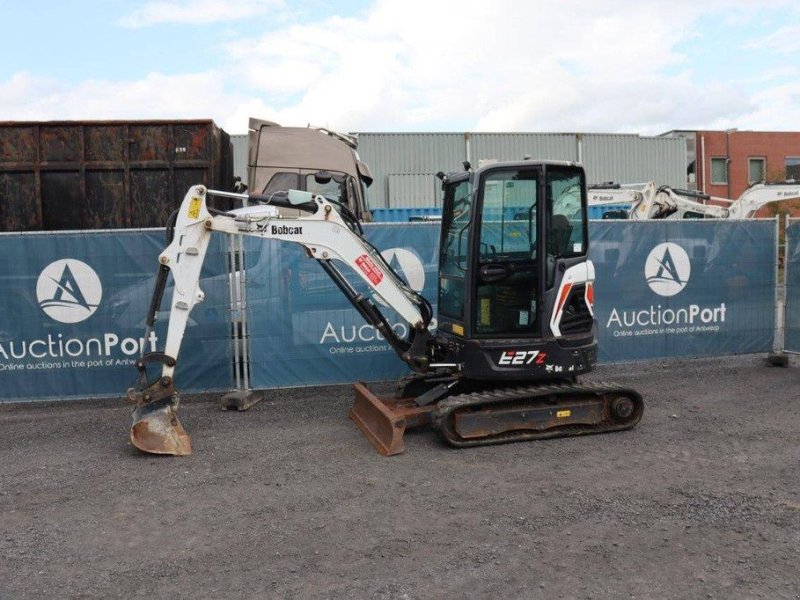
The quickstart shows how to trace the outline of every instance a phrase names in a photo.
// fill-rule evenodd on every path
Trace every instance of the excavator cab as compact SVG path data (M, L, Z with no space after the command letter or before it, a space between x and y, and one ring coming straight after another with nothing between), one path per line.
M577 376L595 368L597 357L596 327L593 315L594 269L588 257L587 195L583 167L573 163L546 161L502 162L441 177L444 195L439 258L438 329L428 343L430 360L425 371L405 379L398 387L395 398L378 398L364 384L355 384L356 399L349 415L380 453L390 455L403 452L405 428L431 423L451 446L463 447L621 430L635 426L643 412L642 397L634 390L614 385L593 386L577 384Z
M568 163L522 161L487 166L477 170L442 176L444 197L440 250L440 273L438 303L438 327L445 346L455 349L447 361L463 363L462 376L474 380L570 378L592 369L596 361L596 332L592 313L593 269L587 258L588 241L585 176L582 167Z

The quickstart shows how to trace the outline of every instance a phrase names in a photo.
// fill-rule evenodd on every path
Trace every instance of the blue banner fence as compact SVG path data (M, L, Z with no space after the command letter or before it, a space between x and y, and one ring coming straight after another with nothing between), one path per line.
M693 357L769 352L775 340L775 323L777 272L777 220L734 221L667 220L644 222L614 221L592 222L590 230L590 256L596 268L595 315L599 325L599 362L610 363L662 358Z
M168 284L155 330L148 340L142 339L157 269L157 256L166 246L163 230L128 230L118 231L0 234L0 401L123 396L136 379L135 363L143 344L146 350L162 350L173 286ZM175 381L178 388L195 391L229 390L232 386L232 362L230 282L225 239L213 239L202 275L201 285L207 299L192 312Z
M784 280L785 284L784 317L784 334L783 338L785 349L792 352L800 352L800 219L793 219L789 218L786 223L785 234L784 259Z
M596 268L595 304L601 363L671 358L769 352L775 344L778 229L776 220L708 221L590 222L590 256ZM161 230L0 235L0 400L79 398L123 395L136 376L134 364L140 345L162 344L172 286L167 289L154 339L141 341L159 254L165 244ZM207 299L193 310L180 356L176 385L185 392L260 389L394 379L409 372L384 340L355 311L315 261L309 259L299 245L246 238L227 240L219 234L212 241L201 283ZM438 223L388 223L365 226L367 236L411 286L433 302L437 295ZM793 317L800 285L799 223L787 227L787 348L800 348L800 318ZM402 335L405 325L389 310L386 317ZM241 246L231 259L230 246Z

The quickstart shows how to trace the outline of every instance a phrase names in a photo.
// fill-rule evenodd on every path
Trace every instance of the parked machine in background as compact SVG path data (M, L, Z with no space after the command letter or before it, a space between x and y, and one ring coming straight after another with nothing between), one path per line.
M611 182L600 184L592 184L588 186L588 202L591 218L614 219L627 219L631 208L639 203L644 199L654 195L656 191L656 186L654 182L649 182L641 184L633 184L623 185Z
M367 165L361 161L356 150L357 142L355 137L322 128L283 127L273 122L251 118L249 122L248 147L248 181L251 192L265 196L291 189L321 194L344 205L362 222L370 222L372 219L367 202L367 188L372 184L372 175ZM331 178L321 184L315 176L320 170L329 173ZM298 216L297 210L290 213L285 207L280 209L284 216Z
M612 183L589 186L588 191L589 209L603 209L602 218L641 220L660 219L709 218L736 219L753 218L760 209L767 205L794 200L800 200L800 183L792 181L776 183L758 183L750 187L736 200L712 196L699 192L674 188L665 185L658 187L652 182L624 186Z
M350 416L376 448L386 456L404 451L404 428L431 423L450 444L460 447L630 429L642 418L643 400L635 390L611 384L578 384L577 377L595 368L597 351L596 328L593 316L594 269L587 257L589 247L585 174L580 164L552 161L525 161L494 164L441 176L444 193L439 262L438 329L432 329L432 304L408 286L364 237L358 219L341 199L298 190L241 196L251 206L226 212L208 209L207 198L217 193L202 186L191 187L178 212L172 241L159 258L160 268L146 324L152 329L169 273L176 279L164 352L147 353L138 360L139 384L127 394L136 405L131 433L132 444L147 453L190 454L190 439L178 421L179 398L172 379L190 310L205 297L199 287L199 276L212 231L300 243L367 322L375 327L414 373L400 384L396 398L380 399L362 384L356 384L356 398ZM381 306L391 307L408 326L406 337L400 337L384 316ZM315 185L325 186L332 180L328 170L314 174ZM161 366L160 375L150 381L147 365ZM358 277L350 281L339 268L343 264ZM276 208L301 216L274 213Z
M666 186L659 187L655 193L644 194L642 198L632 206L629 216L631 220L658 219L704 218L740 219L751 218L765 205L800 199L800 183L799 182L759 183L750 187L738 198L734 200L711 196L698 192L676 189Z

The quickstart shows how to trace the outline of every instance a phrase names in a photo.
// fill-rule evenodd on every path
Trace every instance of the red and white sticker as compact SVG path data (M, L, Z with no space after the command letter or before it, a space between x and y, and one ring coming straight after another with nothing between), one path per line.
M382 281L384 274L371 258L367 255L362 255L355 260L357 265L371 282L373 285L377 285Z

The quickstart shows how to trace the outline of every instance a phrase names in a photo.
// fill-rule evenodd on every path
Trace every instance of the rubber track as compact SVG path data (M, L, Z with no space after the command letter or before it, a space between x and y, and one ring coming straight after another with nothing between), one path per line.
M450 445L457 447L471 447L540 439L621 431L633 428L641 419L644 407L642 396L635 390L614 383L599 382L590 384L548 384L498 389L487 391L460 394L441 400L433 411L432 422L443 437ZM452 415L457 411L467 408L514 402L521 400L556 399L557 403L561 400L569 401L583 399L589 396L595 396L604 404L603 421L593 425L568 425L540 431L512 431L478 439L463 439L454 431ZM620 396L625 396L634 401L634 410L630 418L622 422L616 422L611 419L607 406L612 399Z

